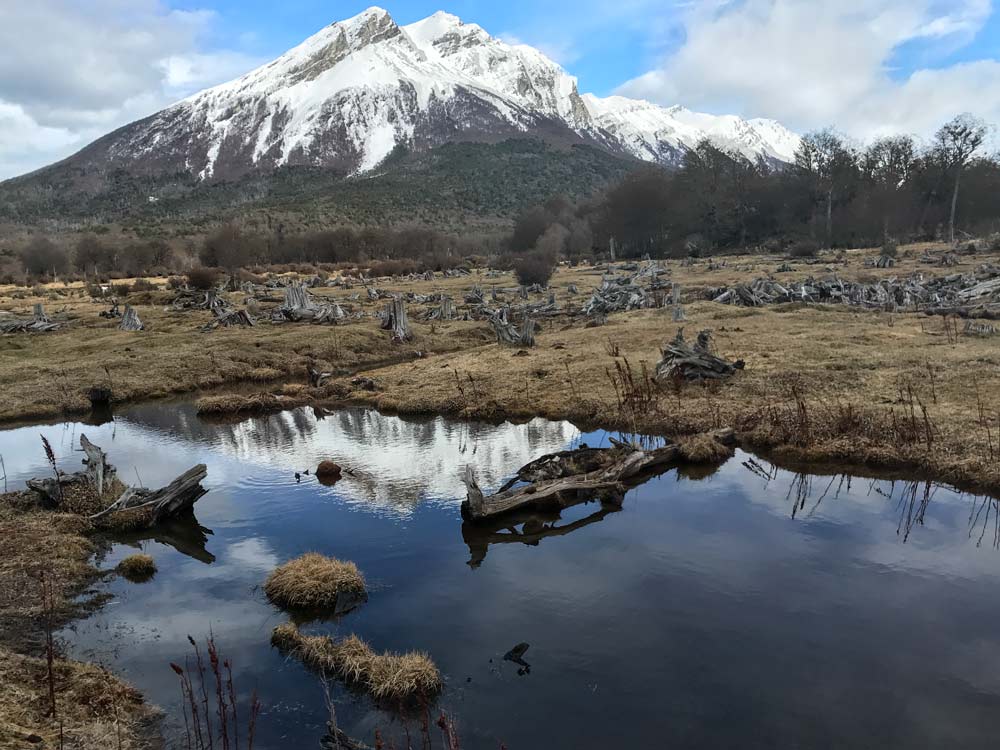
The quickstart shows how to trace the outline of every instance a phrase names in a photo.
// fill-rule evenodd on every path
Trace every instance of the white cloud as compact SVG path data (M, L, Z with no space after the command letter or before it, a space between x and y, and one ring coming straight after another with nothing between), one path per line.
M254 66L259 61L234 51L206 51L200 48L200 39L217 18L211 10L172 11L157 0L32 0L0 3L0 178L13 176L62 158L119 126L148 115L198 89L232 78Z
M967 43L988 19L993 9L990 0L747 0L738 3L707 0L691 4L683 14L685 41L651 71L622 85L618 93L668 104L680 103L694 108L775 118L800 131L832 125L860 139L890 132L908 132L925 135L956 114L967 111L994 122L1000 122L1000 64L994 60L981 60L939 69L920 69L902 77L890 75L893 58L903 45L924 45L950 51Z

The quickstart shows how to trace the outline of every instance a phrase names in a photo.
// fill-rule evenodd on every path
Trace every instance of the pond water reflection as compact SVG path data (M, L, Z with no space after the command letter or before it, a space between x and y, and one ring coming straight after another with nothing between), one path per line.
M161 403L131 408L110 424L31 427L0 432L0 447L12 487L47 470L38 433L52 441L64 469L76 468L79 431L107 449L122 478L156 487L197 462L208 464L210 491L197 505L197 519L115 541L101 563L109 567L139 546L155 557L160 571L150 584L107 583L112 602L62 635L75 655L105 662L177 717L178 688L169 664L188 653L187 635L214 637L235 665L237 685L258 688L264 703L257 748L317 747L327 716L317 678L269 647L269 631L287 618L265 601L259 586L273 566L309 550L356 561L372 585L369 602L337 621L311 623L310 632L357 633L378 649L427 651L448 681L439 705L457 718L463 748L639 748L662 747L992 747L1000 696L1000 613L997 503L931 484L796 474L741 452L717 472L669 473L629 492L621 509L586 503L555 515L530 514L482 528L463 524L459 514L464 466L471 463L483 487L496 487L527 460L577 443L606 444L605 434L583 435L570 424L544 421L497 426L394 417L354 408L320 419L309 409L225 424L200 421L190 405ZM392 717L335 684L333 694L342 728L370 744L378 727L392 734ZM301 473L328 458L355 472L331 488Z

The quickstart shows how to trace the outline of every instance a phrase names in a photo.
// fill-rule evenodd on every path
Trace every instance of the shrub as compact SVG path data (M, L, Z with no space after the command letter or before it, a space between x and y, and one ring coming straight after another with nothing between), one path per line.
M220 275L217 269L205 267L198 267L190 270L186 276L188 285L193 289L206 290L213 288L218 281Z
M817 256L820 248L819 243L815 240L808 238L804 238L796 241L789 246L788 253L789 257L798 258L813 258Z
M554 264L552 256L537 252L533 252L523 256L515 261L514 266L515 274L520 284L527 286L538 284L546 287L554 272Z
M167 284L169 289L175 290L179 289L185 285L185 278L178 276L172 276L168 278Z
M882 257L896 258L898 254L898 242L894 239L889 239L884 242L880 253Z
M130 285L125 283L111 284L111 291L113 296L118 297L124 297L128 295L132 289Z
M996 253L1000 253L1000 232L992 235L986 240L986 244L989 252Z
M151 282L146 279L136 279L131 286L131 292L143 292L156 290L156 286Z

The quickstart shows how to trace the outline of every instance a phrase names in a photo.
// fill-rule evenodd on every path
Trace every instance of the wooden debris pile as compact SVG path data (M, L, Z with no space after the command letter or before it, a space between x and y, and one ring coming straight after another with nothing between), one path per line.
M515 476L492 495L485 495L477 483L471 464L466 467L464 479L468 498L462 503L462 515L467 521L477 522L526 508L539 509L562 508L595 498L614 505L621 505L626 490L684 460L683 452L678 445L671 443L656 449L645 449L613 440L613 447L597 449L584 445L577 449L545 455L525 465ZM735 434L730 428L709 434L709 438L727 447L735 444Z
M711 333L706 330L701 331L693 345L685 340L682 327L673 340L667 343L663 348L661 361L657 364L654 375L654 380L659 383L664 383L678 380L688 382L722 379L733 375L746 367L742 359L732 362L712 353L711 348Z
M744 306L758 306L794 302L840 304L871 309L895 310L901 308L920 310L933 314L957 314L967 317L990 317L1000 314L1000 271L992 267L977 275L955 274L927 279L920 273L904 279L893 277L870 283L844 281L835 276L784 283L768 277L760 277L748 284L706 290L705 297L719 303Z
M227 300L219 294L218 290L213 288L205 291L184 288L179 290L172 304L174 311L200 309L209 310L213 312L226 310L228 306Z
M169 519L191 511L194 505L207 491L200 483L207 477L207 467L203 464L192 467L163 488L155 490L139 487L129 487L110 505L90 515L89 519L95 526L122 529L151 528ZM107 492L114 488L116 480L116 469L107 461L107 453L81 433L80 446L85 455L86 471L70 474L58 472L57 477L27 480L26 486L37 495L41 505L48 509L58 510L62 508L68 490L75 487L89 494L99 504Z
M247 309L221 312L216 310L214 319L200 329L204 332L211 331L221 327L251 327L255 326L255 320Z
M284 300L281 306L272 313L272 321L277 322L297 322L306 321L316 323L335 323L347 317L344 311L334 300L320 304L314 301L307 288L300 284L294 284L285 288Z
M506 307L490 315L489 322L497 337L497 342L503 344L522 347L533 347L535 343L535 321L529 316L525 318L520 329L509 321Z
M634 277L624 277L617 279L605 279L582 309L583 313L588 316L605 316L612 312L619 312L633 310L651 306L652 300L646 289L635 283Z
M0 320L0 334L5 334L27 332L48 332L58 330L63 324L52 321L45 313L42 303L35 303L33 310L33 317L29 319Z

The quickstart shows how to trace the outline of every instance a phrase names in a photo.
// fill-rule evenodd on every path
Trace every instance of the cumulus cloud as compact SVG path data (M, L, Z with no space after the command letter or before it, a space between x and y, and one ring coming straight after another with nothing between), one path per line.
M694 108L778 119L795 129L806 130L832 125L858 138L868 138L897 131L926 135L957 113L969 111L992 122L1000 122L1000 63L987 58L941 68L918 69L901 76L893 67L896 55L918 46L925 54L957 50L969 42L992 14L992 0L699 0L686 7L682 14L683 42L650 71L622 85L617 93L667 104L681 103Z
M116 127L152 113L199 88L234 77L252 67L258 61L236 51L202 51L199 41L216 19L211 11L172 11L157 0L32 0L0 3L0 178L13 176L65 156Z

